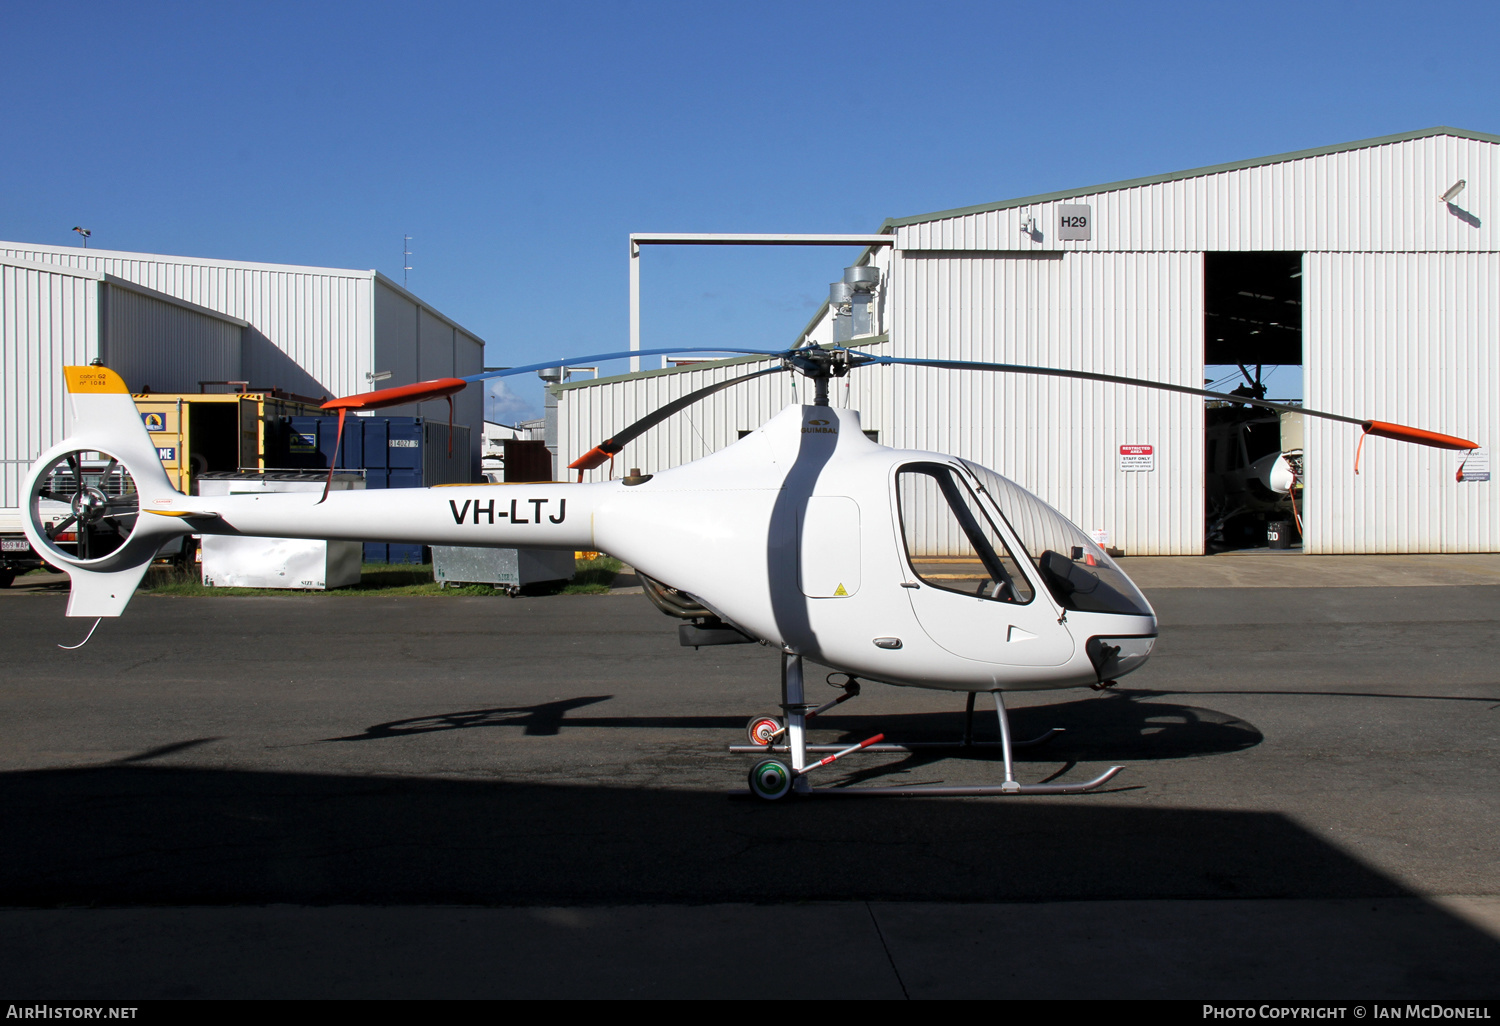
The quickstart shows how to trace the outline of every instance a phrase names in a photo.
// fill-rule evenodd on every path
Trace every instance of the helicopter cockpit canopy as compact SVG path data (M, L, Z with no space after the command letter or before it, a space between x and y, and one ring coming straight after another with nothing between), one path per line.
M1055 599L1066 608L1079 611L1148 616L1154 615L1149 603L1133 583L1090 537L1042 499L993 471L965 460L961 461L1000 510Z

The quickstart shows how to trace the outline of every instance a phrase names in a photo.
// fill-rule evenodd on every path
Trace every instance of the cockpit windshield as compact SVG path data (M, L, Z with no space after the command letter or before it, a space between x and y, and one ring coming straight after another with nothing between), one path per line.
M896 476L896 491L904 540L910 565L918 578L932 587L1002 602L1025 604L1034 599L1034 590L1001 535L955 467L938 463L915 463L902 466Z
M1141 592L1098 545L1058 511L1022 487L992 471L967 461L960 461L979 481L981 490L991 498L1014 531L1053 596L1065 607L1077 611L1153 615L1151 607Z

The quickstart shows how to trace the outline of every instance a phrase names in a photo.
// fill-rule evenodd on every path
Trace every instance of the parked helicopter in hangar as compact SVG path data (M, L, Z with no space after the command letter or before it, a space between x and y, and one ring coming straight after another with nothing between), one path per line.
M188 533L449 545L601 550L638 568L658 602L691 622L679 628L684 645L759 640L781 650L782 716L751 720L749 751L763 755L750 772L750 791L769 800L791 793L973 795L1076 793L1101 787L1122 766L1080 783L1021 784L1015 780L1005 692L1106 685L1146 663L1157 636L1157 619L1141 591L1092 539L1044 501L995 472L947 454L889 449L865 438L856 412L828 406L829 381L863 367L893 364L1069 377L1224 399L1230 396L1191 387L1081 371L1006 364L887 357L813 345L782 351L724 350L765 356L773 366L695 391L635 422L570 465L580 471L602 465L640 434L709 394L767 374L793 372L812 380L814 403L790 406L737 443L687 465L613 481L311 493L187 496L172 488L121 378L103 366L71 367L66 371L74 434L38 458L27 480L30 543L71 576L68 617L119 616L163 543ZM856 751L907 749L875 737L846 747L808 745L806 719L857 693L859 680L962 692L994 695L1005 777L994 786L810 788L809 773ZM482 379L557 366L554 362L385 389L327 402L342 422L350 412L447 397ZM1474 449L1476 442L1414 428L1298 408L1302 414L1361 425L1365 433L1449 449ZM805 702L802 671L811 660L848 677L844 696L817 709ZM684 351L649 350L578 357L580 363ZM53 536L70 530L79 538L75 552L60 548Z

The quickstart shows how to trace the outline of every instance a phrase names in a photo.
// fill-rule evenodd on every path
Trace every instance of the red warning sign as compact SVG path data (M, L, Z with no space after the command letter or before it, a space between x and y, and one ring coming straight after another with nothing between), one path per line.
M1127 472L1147 472L1154 471L1154 446L1149 444L1119 445L1119 470Z

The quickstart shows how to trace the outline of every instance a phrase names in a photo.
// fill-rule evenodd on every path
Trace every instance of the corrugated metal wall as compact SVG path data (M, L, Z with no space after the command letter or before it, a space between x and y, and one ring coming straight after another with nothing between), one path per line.
M907 250L1204 251L1263 250L1302 251L1487 251L1500 249L1499 228L1489 216L1500 193L1500 146L1476 140L1435 136L1100 193L1082 193L1063 199L911 224L896 229L900 247ZM1093 240L1062 242L1057 239L1057 206L1063 203L1092 206ZM1460 178L1469 183L1451 210L1437 198ZM1020 230L1025 217L1034 217L1043 239L1035 243Z
M1500 416L1500 225L1500 146L1484 140L1434 134L1038 202L899 224L891 285L883 300L894 355L1041 364L1200 385L1203 372L1204 252L1253 250L1303 253L1305 400L1316 409L1416 424L1494 444ZM887 444L963 455L1015 479L1058 507L1085 530L1107 529L1113 543L1132 554L1200 554L1204 545L1204 415L1201 401L1113 386L926 369L887 368L857 377L858 403L872 403ZM1363 475L1351 473L1358 429L1311 421L1307 424L1306 552L1500 551L1500 484L1454 482L1460 455L1375 439L1368 442ZM563 393L563 435L569 460L647 410L709 380L707 371L665 381L624 379ZM746 386L738 406L732 396L702 404L690 430L661 431L624 455L624 465L660 469L711 451L791 397L786 382ZM1057 240L1057 205L1089 203L1094 238L1076 243ZM1119 471L1118 446L1153 444L1157 469L1146 474ZM1468 186L1449 205L1438 198L1462 178ZM1034 217L1039 239L1021 232L1024 219Z
M1500 254L1422 254L1313 253L1304 258L1306 403L1314 408L1432 428L1494 446L1500 425ZM1500 482L1459 484L1454 478L1463 454L1371 438L1364 445L1358 477L1353 472L1359 429L1309 418L1306 425L1306 551L1323 553L1500 551Z
M422 380L418 377L418 306L393 289L377 281L375 288L374 360L373 371L378 374L391 373L390 381L406 383ZM404 411L401 415L418 415L413 411ZM383 386L388 382L382 380L378 385Z
M375 371L394 372L380 386L407 384L430 377L478 373L483 367L483 342L370 271L268 265L0 242L0 257L70 267L98 277L106 274L249 323L241 332L235 373L179 367L179 377L191 379L188 392L201 380L242 379L257 387L274 387L305 395L347 395L370 390ZM471 427L473 465L477 475L483 411L482 391L470 388L455 399L455 420ZM140 382L162 391L169 370L160 362L141 369ZM447 419L447 403L428 404L400 412ZM125 299L131 317L140 320L149 304ZM193 353L191 363L204 364L204 353ZM132 350L128 358L138 361L143 354ZM136 386L133 369L126 380ZM216 338L224 328L210 327Z
M195 260L189 258L0 243L0 257L59 264L98 274L109 274L248 322L240 370L257 386L282 388L296 393L342 395L367 390L372 351L373 273L328 269Z
M1108 337L1120 373L1192 384L1202 369L1202 252L1244 250L1303 252L1305 396L1309 406L1350 415L1412 423L1493 443L1500 388L1494 349L1500 239L1491 213L1500 205L1500 146L1479 140L1433 136L898 226L903 272L893 344L902 355L984 352L983 345L940 341L997 331L1013 355L957 356L1100 370L1103 353L1079 347L1084 336ZM1128 399L1136 411L1156 410L1131 424L1105 392L1089 399L1091 386L1034 384L994 397L1017 413L1002 423L1006 438L987 459L1058 506L1084 528L1107 527L1127 553L1202 551L1202 411L1178 399ZM1351 473L1359 431L1319 421L1307 424L1306 552L1492 551L1500 548L1500 519L1489 484L1455 484L1459 455L1373 439L1360 478ZM992 429L967 417L933 421L932 408L984 401L989 385L942 383L937 371L901 371L896 401L913 444L978 452L987 442L973 433ZM1155 474L1099 474L1122 432L1195 446L1185 467L1160 446ZM1059 242L1056 207L1080 202L1092 206L1093 240ZM1021 271L1020 256L966 251L1024 250L1034 259L1063 254L1061 263ZM985 260L1015 263L1003 286L977 271ZM1087 448L1083 472L1072 485L1060 461ZM1189 265L1151 270L1147 252L1190 259ZM1438 197L1461 178L1468 186L1448 205ZM1033 217L1042 237L1036 242L1020 230ZM1121 265L1090 265L1110 250ZM1035 441L1013 442L1032 420ZM1092 422L1071 415L1083 403Z
M241 375L242 325L125 288L106 283L102 285L105 328L101 356L106 365L118 372L132 391L197 392L201 381L245 380Z
M0 509L14 509L21 502L21 487L32 460L64 435L66 426L66 399L61 388L49 387L63 380L62 366L87 364L98 355L99 318L97 277L0 263ZM19 524L0 524L0 529L19 530Z
M959 455L991 468L1035 492L1087 531L1107 529L1113 544L1132 554L1197 554L1203 550L1203 409L1200 401L1180 396L1062 379L924 368L892 368L895 417L891 445ZM1202 379L1202 255L1186 253L967 254L903 252L895 265L893 342L895 355L1055 366L1197 385ZM1118 470L1119 445L1153 444L1157 468L1150 473Z
M693 461L737 441L741 430L755 430L790 403L812 403L812 391L807 381L782 372L731 387L670 418L625 447L614 463L614 476L622 476L636 466L648 474ZM771 366L770 362L715 362L677 370L649 372L562 388L558 394L559 450L560 468L646 414L696 389ZM872 369L835 382L830 390L831 405L861 410L862 428L879 432L879 441L886 443L882 382L888 380L884 369ZM607 480L611 474L609 465L584 474L585 481ZM576 471L568 471L568 479L576 478Z
M649 473L693 461L736 441L741 430L754 430L791 403L812 403L813 393L808 381L780 373L735 387L702 401L631 443L615 460L616 477L636 466ZM766 364L717 363L574 383L558 391L559 461L560 468L652 410L697 389L762 367ZM891 444L891 372L885 368L871 368L834 381L829 392L831 405L859 410L863 429L874 432L882 444ZM874 247L859 258L880 268L883 276L874 313L880 341L872 343L869 337L854 340L854 345L874 353L891 354L890 345L881 338L890 320L890 247ZM798 338L827 347L833 345L834 324L826 305ZM585 474L585 480L605 480L611 471L606 467ZM830 263L829 281L839 279L843 268Z
M374 284L374 367L376 373L391 372L391 378L376 383L375 388L452 376L461 377L482 372L484 364L484 342L419 304L414 298L379 279ZM468 425L473 479L478 479L482 450L483 388L472 386L454 397L454 422ZM391 414L447 420L447 402L439 401L391 408ZM366 382L360 391L373 387Z

